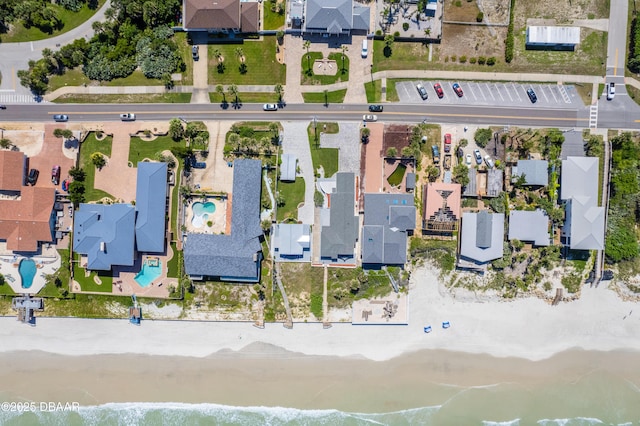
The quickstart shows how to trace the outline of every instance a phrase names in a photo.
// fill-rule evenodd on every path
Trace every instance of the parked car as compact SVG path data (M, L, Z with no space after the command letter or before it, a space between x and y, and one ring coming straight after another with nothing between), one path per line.
M270 103L268 104L264 104L263 106L263 110L266 111L277 111L278 109L278 108L277 104Z
M532 88L528 88L530 89L527 89L527 94L532 104L537 102L537 97L533 89Z
M439 84L441 83L435 83L434 85L434 89L438 97L438 98L442 99L444 97L444 93L441 85Z
M3 110L7 108L6 105L0 104L0 109L4 109Z
M64 122L68 121L69 118L68 115L60 114L55 114L57 115L53 115L53 117L54 121L59 122Z
M422 99L425 100L428 98L428 94L425 88L422 84L418 83L416 86L416 88Z
M55 165L57 166L53 166L52 170L52 174L51 178L52 182L54 185L58 185L60 178L60 173L61 169L59 165Z
M486 154L484 158L486 164L489 169L493 169L494 165L494 163L490 156L490 155Z
M378 116L369 114L370 115L363 115L363 121L368 122L373 122L377 121L377 117Z
M123 121L135 121L136 117L135 114L131 113L122 113L124 114L120 114L120 119Z
M199 46L192 46L192 56L194 61L198 61L199 59Z
M31 169L27 177L27 183L33 186L35 185L38 179L39 175L39 171L36 169Z
M448 133L444 135L444 152L446 153L450 152L451 148L451 134L448 134Z
M369 111L372 112L383 112L383 106L381 105L369 105Z
M470 166L472 161L472 158L471 154L466 154L465 160L465 164L468 166Z
M463 97L463 91L461 87L458 83L453 83L452 87L454 91L458 97Z
M475 151L474 149L474 155L476 162L478 165L482 164L482 157L480 151L476 149Z
M614 98L615 94L615 84L616 83L612 82L608 84L607 89L607 100L611 100Z

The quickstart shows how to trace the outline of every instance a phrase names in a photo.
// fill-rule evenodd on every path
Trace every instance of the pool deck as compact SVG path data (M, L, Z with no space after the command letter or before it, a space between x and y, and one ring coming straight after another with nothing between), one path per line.
M184 223L186 226L188 232L208 234L215 234L228 233L227 227L227 223L230 210L229 205L229 200L221 197L212 197L200 198L194 198L191 204L184 210L185 214ZM205 222L203 227L194 227L192 223L194 216L193 205L198 202L202 203L211 202L215 205L215 213L209 213L209 217ZM212 226L210 227L206 225L207 221L212 221Z
M0 272L5 278L6 283L10 286L15 293L20 294L37 294L46 284L46 276L55 273L60 267L62 261L55 251L55 257L37 255L32 257L19 255L4 255L0 256ZM36 264L36 272L31 287L26 289L22 287L22 280L18 269L21 259L32 259Z

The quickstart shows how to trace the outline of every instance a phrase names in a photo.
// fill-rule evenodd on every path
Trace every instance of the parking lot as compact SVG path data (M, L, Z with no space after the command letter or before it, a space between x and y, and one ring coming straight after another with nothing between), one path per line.
M516 107L529 106L536 108L562 108L573 109L585 106L574 86L535 83L529 84L514 83L470 82L464 81L458 82L464 93L463 97L458 97L452 87L453 81L428 81L416 80L414 81L401 81L396 83L396 90L400 103L411 103L416 104L421 103L451 105L478 105L501 106L512 106ZM416 88L419 82L426 88L428 95L428 100L422 100ZM443 99L438 98L434 89L434 83L440 83L444 92ZM537 102L533 105L526 93L529 88L533 89L537 97Z

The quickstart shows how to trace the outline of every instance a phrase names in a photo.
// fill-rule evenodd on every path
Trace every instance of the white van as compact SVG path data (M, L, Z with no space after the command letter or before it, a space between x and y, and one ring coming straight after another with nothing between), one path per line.
M368 55L368 41L369 40L365 39L362 42L362 47L361 54L362 58L366 58Z

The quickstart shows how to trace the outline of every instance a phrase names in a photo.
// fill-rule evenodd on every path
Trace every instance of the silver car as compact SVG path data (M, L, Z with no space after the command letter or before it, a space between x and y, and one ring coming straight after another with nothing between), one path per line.
M278 108L277 104L264 104L263 106L263 110L266 111L277 111L278 109Z
M363 115L363 121L368 122L373 122L377 121L377 116L375 115Z
M62 114L55 114L57 115L53 115L53 117L54 121L59 122L67 122L69 118L68 115Z

